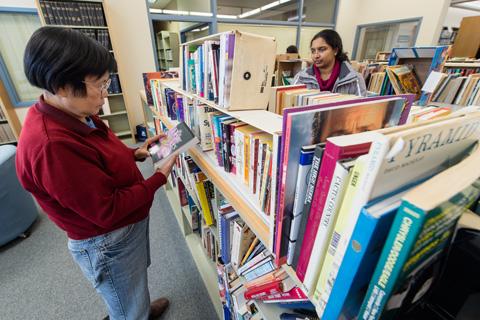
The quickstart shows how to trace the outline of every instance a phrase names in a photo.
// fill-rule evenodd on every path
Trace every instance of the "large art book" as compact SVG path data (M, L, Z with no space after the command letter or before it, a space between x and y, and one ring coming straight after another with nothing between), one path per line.
M446 170L410 191L403 197L402 202L389 233L360 311L358 319L367 319L392 318L398 311L407 309L422 299L436 281L438 265L443 255L447 250L457 222L460 217L473 203L477 201L480 194L480 168L478 164L480 160L480 149L477 148L470 156L458 164Z
M275 245L276 263L281 263L285 260L288 249L288 238L289 230L282 230L284 217L290 217L293 209L295 190L295 183L287 183L287 181L295 181L298 173L299 161L298 155L302 146L315 144L323 142L329 137L372 130L399 125L405 122L413 100L411 96L381 97L352 99L338 95L335 102L332 97L324 104L306 107L287 108L284 112L283 123L283 140L281 154L280 177L278 203L278 216L276 227L276 238Z
M148 150L150 154L155 167L156 168L161 168L164 164L170 157L175 156L193 146L198 143L198 139L194 135L192 132L184 122L180 122L179 124L168 131L164 137L157 142L151 145Z

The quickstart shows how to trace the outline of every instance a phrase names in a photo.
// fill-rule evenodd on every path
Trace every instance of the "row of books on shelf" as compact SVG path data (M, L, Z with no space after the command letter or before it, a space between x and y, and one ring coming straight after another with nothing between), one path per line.
M429 76L427 83L430 79L431 85L430 102L438 102L457 105L460 106L466 106L479 105L480 101L480 73L474 73L467 76L463 76L459 73L442 73L433 71Z
M110 41L108 30L88 29L78 29L78 31L97 41L104 47L109 50L113 49L112 48Z
M273 178L276 174L273 169L275 160L273 149L274 138L269 134L230 116L222 113L211 107L197 102L169 88L160 89L153 79L152 88L154 103L160 114L170 119L186 123L200 140L200 146L203 151L213 151L218 165L226 172L230 173L237 179L246 186L260 208L266 215L270 215L275 182Z
M476 181L480 174L471 167L480 155L478 150L465 160L459 163L477 142L479 137L480 113L463 111L430 121L398 126L406 122L413 96L403 96L360 98L344 101L339 96L337 103L286 109L284 115L284 130L276 232L275 251L278 265L285 262L291 265L316 307L318 317L326 319L335 319L342 315L348 318L377 319L382 315L403 313L418 302L430 286L428 273L437 266L448 244L459 216L480 195ZM360 120L373 131L337 136L332 130L346 134L355 132ZM456 186L441 182L455 179L469 176ZM336 124L327 122L331 115ZM347 121L352 115L357 123ZM419 291L424 284L425 292Z
M331 97L338 96L327 91L321 92L317 89L307 89L307 85L300 84L298 85L275 86L271 88L268 106L268 111L281 115L282 115L285 109L295 107L311 105L317 104L329 99ZM347 96L343 96L344 100L348 98ZM356 96L349 96L349 97L353 98Z
M468 76L471 74L473 74L480 73L480 67L453 67L445 66L445 72L449 74L459 74L462 76Z
M122 93L122 89L120 84L119 75L116 73L112 73L114 74L110 74L111 83L109 88L108 89L108 93L111 94L117 94Z
M15 135L14 134L8 123L2 123L4 124L0 124L0 143L11 142L16 141Z
M46 24L78 26L106 26L102 5L101 3L84 2L76 1L73 2L69 1L46 1L40 0L39 2Z
M231 110L252 109L266 109L268 99L268 89L273 73L275 58L275 50L276 44L273 38L262 37L236 31L220 33L219 38L212 38L201 43L193 43L182 45L182 86L184 90L214 102L220 107ZM242 59L255 48L262 47L262 51L257 51L255 59ZM232 63L237 56L237 64ZM243 94L249 91L248 95Z

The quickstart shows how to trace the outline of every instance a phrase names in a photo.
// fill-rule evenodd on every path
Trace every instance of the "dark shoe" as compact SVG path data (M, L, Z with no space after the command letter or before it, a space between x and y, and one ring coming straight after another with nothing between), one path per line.
M109 320L109 316L107 316L102 319L103 320Z
M169 300L166 298L159 298L151 303L150 306L150 311L149 320L154 320L159 318L167 309L169 305Z

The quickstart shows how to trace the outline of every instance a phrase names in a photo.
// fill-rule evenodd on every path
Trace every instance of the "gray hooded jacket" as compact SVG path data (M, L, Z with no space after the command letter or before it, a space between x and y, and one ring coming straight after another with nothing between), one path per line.
M354 70L350 64L346 61L342 62L339 76L334 85L332 92L336 93L351 94L361 96L367 96L367 92L365 82L361 75ZM314 68L313 70L314 65L310 66L296 74L294 79L293 84L306 84L308 89L319 89L319 85L315 75Z

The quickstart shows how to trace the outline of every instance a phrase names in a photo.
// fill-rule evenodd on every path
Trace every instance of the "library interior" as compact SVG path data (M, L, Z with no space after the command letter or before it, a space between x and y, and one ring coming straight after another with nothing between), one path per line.
M480 320L480 0L0 0L0 319L247 320L425 319L440 320Z

